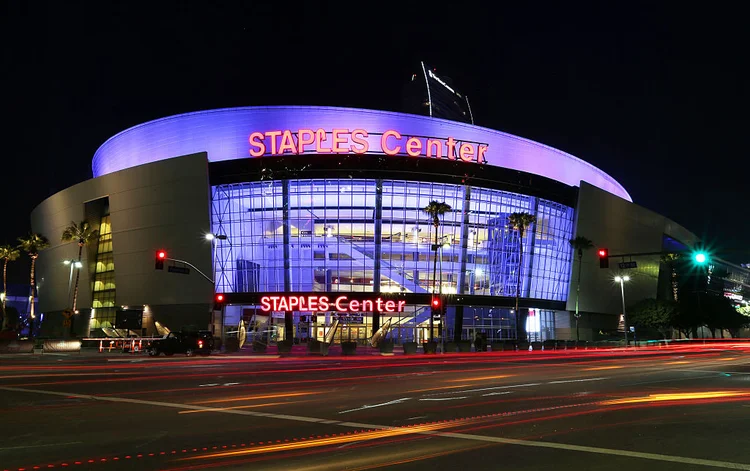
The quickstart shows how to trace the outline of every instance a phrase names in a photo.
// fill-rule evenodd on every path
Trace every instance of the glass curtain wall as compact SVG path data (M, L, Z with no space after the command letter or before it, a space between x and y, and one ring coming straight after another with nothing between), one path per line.
M213 186L212 232L228 236L225 240L217 240L214 250L218 292L376 292L431 293L434 279L441 293L514 297L520 275L521 297L565 302L570 276L571 252L568 241L573 233L573 209L544 199L498 190L451 184L369 179L308 179L302 180L263 181ZM465 325L498 331L497 338L507 338L514 331L504 310L487 308L464 313ZM430 319L427 306L413 305L396 320L394 327L413 331L408 337L420 337L418 327ZM453 209L443 216L438 231L437 271L433 272L435 230L431 217L421 210L432 200L447 203ZM518 233L508 226L508 216L514 212L528 212L537 216L537 222L525 231L521 258Z

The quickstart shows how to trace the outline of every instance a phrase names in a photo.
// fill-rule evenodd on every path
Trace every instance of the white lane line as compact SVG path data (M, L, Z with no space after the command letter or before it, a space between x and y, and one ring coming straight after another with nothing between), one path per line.
M750 464L712 460L634 451L560 443L513 439L471 434L434 431L415 431L414 434L427 435L494 443L581 452L652 460L720 468L750 471ZM338 422L319 418L269 413L248 410L222 409L193 405L123 398L108 396L104 397L62 392L10 387L0 387L0 390L81 398L108 402L125 403L192 410L203 410L235 415L252 416L312 423L331 423L339 426L353 428L364 428L384 430L401 430L400 428L380 425L348 422Z
M445 401L456 400L465 399L469 397L467 396L462 396L458 397L440 398L428 398L418 399L421 401Z
M510 394L513 392L511 391L505 391L501 392L493 392L485 394L482 395L482 397L490 396L505 395Z
M447 391L438 393L434 393L425 395L426 396L436 396L450 394L458 394L472 392L485 391L503 389L520 388L525 387L538 386L544 383L525 383L527 384L510 385L504 386L490 387L484 388L470 389L458 391Z
M397 404L410 400L412 398L403 398L383 403L371 405L366 405L359 408L337 412L340 414L357 411L380 407Z
M581 382L598 381L608 379L604 377L598 377L596 378L577 379L571 380L564 380L552 381L545 384L557 384L572 383Z
M200 384L199 387L208 387L219 386L219 383L209 383L205 384Z
M73 442L69 442L50 444L33 445L29 445L9 447L4 447L0 448L0 452L4 451L20 449L36 448L45 447L51 447L64 446L84 443L81 441L75 441Z

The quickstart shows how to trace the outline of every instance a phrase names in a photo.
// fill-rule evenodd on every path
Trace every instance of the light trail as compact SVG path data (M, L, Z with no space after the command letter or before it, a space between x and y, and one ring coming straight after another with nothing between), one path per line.
M663 394L653 394L648 396L640 397L618 399L601 402L601 405L613 405L632 404L658 402L687 401L724 398L729 398L746 397L750 396L750 392L744 391L707 391L705 392L673 393Z
M247 401L263 399L271 399L289 397L305 396L315 394L311 392L292 392L288 393L281 393L249 396L233 397L231 398L192 402L192 404L211 404L228 402ZM316 394L325 391L315 392Z

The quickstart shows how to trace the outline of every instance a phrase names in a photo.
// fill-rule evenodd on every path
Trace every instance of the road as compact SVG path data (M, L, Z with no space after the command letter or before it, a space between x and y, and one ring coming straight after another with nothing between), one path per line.
M0 471L57 468L112 470L264 469L273 470L467 469L576 470L622 469L651 470L750 469L750 348L729 345L631 351L586 351L491 353L428 356L275 358L236 356L149 358L118 355L0 355L0 403L3 439L0 443Z

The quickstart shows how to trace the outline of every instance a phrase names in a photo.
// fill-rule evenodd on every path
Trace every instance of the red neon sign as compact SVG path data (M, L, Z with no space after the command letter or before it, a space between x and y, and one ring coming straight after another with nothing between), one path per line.
M339 296L332 300L327 296L284 296L276 295L274 296L262 296L261 301L261 310L265 312L280 311L323 312L331 311L356 313L361 312L403 312L407 301L385 300L379 297L372 299L350 299L346 296Z
M362 129L333 129L329 132L323 129L300 129L296 131L281 130L251 133L248 140L250 145L249 153L252 157L275 156L289 154L301 154L307 151L313 151L320 154L330 153L335 154L364 154L371 150L391 156L403 154L413 157L422 157L455 160L485 164L488 145L458 141L451 137L444 139L406 136L395 130L387 130L381 134L379 139Z

